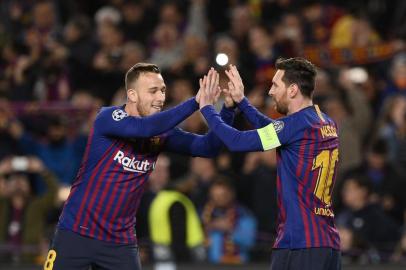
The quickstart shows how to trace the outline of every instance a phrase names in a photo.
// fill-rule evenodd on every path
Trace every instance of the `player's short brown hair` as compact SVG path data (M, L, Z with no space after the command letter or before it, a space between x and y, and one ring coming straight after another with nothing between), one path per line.
M304 96L311 97L315 87L316 66L309 61L303 58L297 57L295 58L290 58L286 59L280 58L276 61L275 67L280 70L284 70L285 71L282 81L287 85L293 84L297 84L301 92Z
M129 85L136 81L139 77L141 73L155 73L160 74L161 72L158 66L154 64L150 63L144 63L140 62L131 67L127 72L125 76L125 87L127 91L129 89Z

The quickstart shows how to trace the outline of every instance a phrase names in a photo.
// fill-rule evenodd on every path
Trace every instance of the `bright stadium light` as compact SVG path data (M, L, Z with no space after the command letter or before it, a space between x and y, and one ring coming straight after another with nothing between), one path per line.
M365 83L368 79L368 75L367 71L363 68L359 67L353 67L355 68L351 68L347 71L349 80L350 80L354 83L360 84Z
M217 53L216 59L216 63L221 66L225 66L228 63L229 59L227 55L223 53L219 53L218 55Z

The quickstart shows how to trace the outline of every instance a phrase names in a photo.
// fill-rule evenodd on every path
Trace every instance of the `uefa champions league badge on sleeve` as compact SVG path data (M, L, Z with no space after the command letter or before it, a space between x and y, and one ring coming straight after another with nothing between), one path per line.
M117 109L113 111L112 116L113 120L118 121L122 120L123 119L129 115L123 110L121 109Z
M274 121L273 124L274 127L276 132L279 133L284 127L284 122L282 121Z

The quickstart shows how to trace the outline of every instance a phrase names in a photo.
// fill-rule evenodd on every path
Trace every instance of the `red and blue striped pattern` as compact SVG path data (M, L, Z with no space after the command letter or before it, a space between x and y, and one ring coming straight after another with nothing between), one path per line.
M92 131L89 138L82 164L72 188L59 222L58 227L76 232L82 235L101 240L118 243L135 243L135 216L144 188L144 184L152 171L152 165L151 170L143 172L136 172L125 170L122 164L113 159L120 150L126 156L140 162L147 160L150 164L154 164L158 156L158 151L138 151L130 141L122 139L110 139L106 137L99 136ZM152 141L144 138L142 143L136 142L145 149L152 148Z
M320 119L314 109L311 107L297 113L294 117L294 120L285 125L285 129L293 126L300 132L294 132L288 144L277 149L278 172L277 183L278 196L277 201L279 210L278 219L277 237L273 248L288 248L293 249L300 248L323 247L330 247L339 250L340 246L339 236L332 216L322 215L315 214L315 209L320 208L328 209L332 212L331 205L327 205L317 198L314 194L319 173L319 169L312 169L313 163L316 157L324 150L332 150L338 148L338 138L334 136L323 138L320 131L320 127L327 124L336 127L334 122L324 115L324 119ZM336 172L332 175L333 186L336 178Z

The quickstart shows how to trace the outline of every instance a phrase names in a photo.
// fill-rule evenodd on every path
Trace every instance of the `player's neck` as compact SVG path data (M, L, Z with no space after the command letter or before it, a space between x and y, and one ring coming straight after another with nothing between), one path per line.
M127 101L125 108L126 113L131 116L140 116L140 114L138 110L135 102Z
M313 103L311 99L302 97L301 98L295 99L293 99L288 107L288 115L292 114L301 110L305 108L313 105Z

